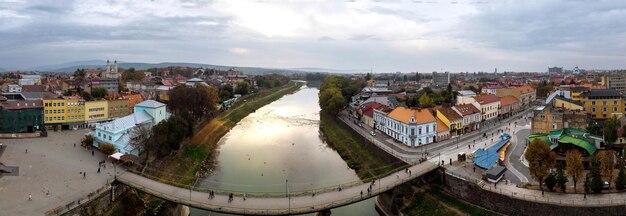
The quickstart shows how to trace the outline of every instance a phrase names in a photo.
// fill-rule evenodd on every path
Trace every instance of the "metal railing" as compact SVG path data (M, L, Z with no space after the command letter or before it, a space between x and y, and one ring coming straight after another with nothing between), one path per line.
M76 201L72 201L63 205L58 206L52 209L45 212L45 216L61 215L68 212L81 205L87 203L103 194L103 193L107 192L107 190L111 189L111 183L112 181L107 180L107 183L103 186L91 192L86 196L82 197L79 197Z

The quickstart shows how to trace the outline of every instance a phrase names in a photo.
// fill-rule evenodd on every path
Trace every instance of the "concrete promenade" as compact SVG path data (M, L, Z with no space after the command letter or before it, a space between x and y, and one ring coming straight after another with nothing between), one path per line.
M19 166L19 173L15 176L5 175L0 178L0 215L42 215L51 210L86 197L91 193L104 186L107 182L113 181L113 167L109 165L106 169L102 168L100 173L97 173L98 161L103 160L107 157L96 150L93 156L91 151L82 148L79 144L80 140L88 130L69 131L49 132L48 137L27 139L4 139L0 140L3 144L4 152L0 158L0 162L7 166ZM80 172L86 172L85 179ZM29 193L33 197L29 202ZM74 148L74 143L78 144Z
M233 201L228 201L228 191L216 191L214 199L210 199L206 188L183 188L174 186L147 178L128 171L123 172L116 177L118 182L161 198L177 203L211 211L236 214L273 215L280 215L310 213L342 206L361 201L370 198L429 172L437 169L437 165L427 161L408 168L412 171L410 175L403 170L397 172L385 177L376 180L371 194L366 193L372 182L365 182L349 187L344 187L321 192L315 192L314 196L311 191L301 191L289 192L289 194L299 194L287 196L287 193L247 194L244 202L242 192L236 192Z

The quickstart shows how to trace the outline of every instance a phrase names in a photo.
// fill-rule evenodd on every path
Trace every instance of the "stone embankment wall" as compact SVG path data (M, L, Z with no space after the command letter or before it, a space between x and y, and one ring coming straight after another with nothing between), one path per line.
M440 172L441 175L446 175L442 188L444 192L454 197L484 208L506 215L549 215L553 216L562 215L566 216L577 215L626 215L626 205L621 205L597 207L582 207L559 205L529 201L514 198L501 194L485 190L473 183Z
M407 165L405 162L390 154L384 150L380 148L374 144L368 139L362 136L352 128L350 126L346 125L346 123L338 119L335 120L341 125L341 126L347 130L348 130L354 135L353 137L362 143L369 149L374 152L374 154L386 162L390 164L392 164L392 166L396 168L401 167Z
M75 202L66 205L64 211L59 214L65 216L82 215L101 215L108 210L111 209L113 203L118 199L125 195L129 188L128 186L121 184L113 184L113 186L105 191L90 199L87 199L79 203Z

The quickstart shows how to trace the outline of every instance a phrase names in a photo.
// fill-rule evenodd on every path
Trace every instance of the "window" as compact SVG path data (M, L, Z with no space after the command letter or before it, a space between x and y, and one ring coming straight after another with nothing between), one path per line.
M592 109L592 112L596 112L596 108L594 106Z

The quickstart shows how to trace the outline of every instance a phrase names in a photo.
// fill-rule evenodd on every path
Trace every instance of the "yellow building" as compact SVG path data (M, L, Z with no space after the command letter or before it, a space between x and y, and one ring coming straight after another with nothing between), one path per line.
M117 99L113 100L109 100L108 103L108 117L109 119L113 119L122 117L126 116L130 114L129 108L127 108L131 105L129 103L129 99Z
M565 97L555 96L552 102L553 107L566 109L571 110L584 110L584 108L582 104L571 99L563 98Z
M586 92L590 90L589 89L584 87L575 87L570 89L571 93L571 98L573 101L580 102L582 99L581 94Z
M442 107L440 108L436 108L436 115L439 120L450 130L450 135L457 135L461 133L460 129L462 128L462 117L451 108L449 107Z
M624 103L623 97L620 93L615 90L609 89L592 89L587 92L581 94L581 101L583 105L586 112L590 114L593 119L606 119L610 118L615 115L618 118L622 116L625 110L626 106Z
M84 121L84 101L79 97L63 97L65 98L45 99L43 100L44 106L44 124L49 128L55 128L59 129L66 128L66 129L73 128L71 129L81 128Z
M85 102L85 113L84 118L86 122L89 127L95 126L95 122L96 123L108 120L108 102L105 100L99 100L97 101L89 101Z

